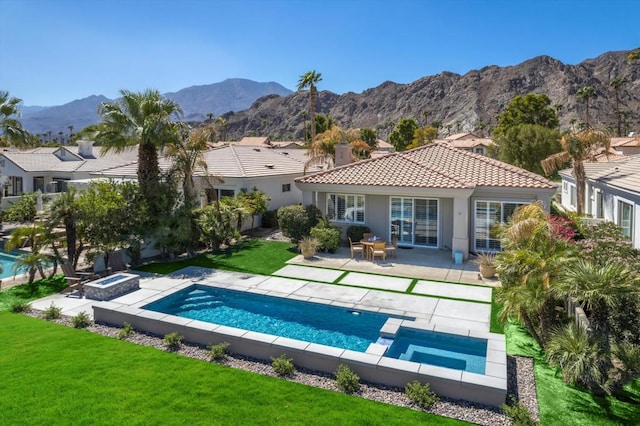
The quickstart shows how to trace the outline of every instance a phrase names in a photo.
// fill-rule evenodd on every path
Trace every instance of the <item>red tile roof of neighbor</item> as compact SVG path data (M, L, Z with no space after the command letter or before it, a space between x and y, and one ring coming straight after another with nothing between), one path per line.
M477 186L554 189L557 185L541 176L525 170L487 157L452 147L448 142L437 142L408 151L394 153L381 157L354 163L296 179L298 183L316 184L378 186L456 189L473 188Z

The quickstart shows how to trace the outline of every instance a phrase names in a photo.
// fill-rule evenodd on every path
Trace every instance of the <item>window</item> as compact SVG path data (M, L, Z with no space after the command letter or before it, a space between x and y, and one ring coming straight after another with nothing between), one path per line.
M282 192L290 192L291 190L291 184L289 183L282 185Z
M419 246L438 247L438 199L431 199L390 197L390 228L393 234L397 236L399 243Z
M568 183L565 181L563 181L562 184L563 192L566 193L568 192Z
M359 223L364 223L365 209L365 199L364 195L334 194L328 194L327 201L327 218L332 221L352 222Z
M632 240L633 210L633 205L620 200L618 200L618 221L617 225L621 227L623 235L626 239Z
M475 230L475 249L481 251L492 251L501 249L500 241L496 226L497 225L508 221L518 207L528 203L491 202L489 201L476 201L474 214Z
M37 192L38 190L42 192L46 192L45 191L44 177L34 177L33 180L33 192Z
M596 218L603 219L604 217L604 204L603 195L601 191L597 190L596 191Z
M576 186L574 185L569 185L570 203L571 206L573 207L577 207L577 195Z

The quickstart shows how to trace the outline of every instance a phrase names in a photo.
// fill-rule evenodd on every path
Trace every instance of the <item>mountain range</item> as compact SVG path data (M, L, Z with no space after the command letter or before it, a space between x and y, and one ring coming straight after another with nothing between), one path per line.
M202 121L207 118L207 114L212 114L214 118L228 112L244 110L250 107L254 101L263 96L271 94L286 96L293 92L276 82L259 83L251 80L234 78L217 83L206 85L193 86L173 92L162 95L177 102L183 109L183 120L192 122ZM61 132L68 134L70 125L77 131L91 124L97 123L99 119L97 113L99 105L104 102L113 102L113 100L101 95L94 95L59 106L44 107L38 106L25 106L21 108L23 127L33 133L45 134L50 130L54 136Z
M515 96L530 93L540 93L548 95L558 112L562 128L570 128L585 120L585 102L575 95L581 87L593 86L598 96L589 100L590 124L602 127L616 128L617 120L616 93L609 83L618 76L627 82L618 91L619 106L624 118L624 132L640 130L640 61L627 60L628 51L616 51L603 54L575 65L568 65L548 56L539 56L513 66L500 67L493 65L461 75L445 71L436 75L427 76L408 84L400 84L388 81L359 93L350 92L340 95L322 89L320 82L316 109L317 113L329 115L343 128L371 127L377 129L384 139L401 117L413 117L422 125L437 121L441 123L441 136L462 131L484 132L496 123L496 118ZM227 118L227 140L237 140L247 135L269 136L274 140L303 139L305 122L309 120L300 112L308 110L308 92L292 92L278 83L262 83L241 79L229 79L220 83L186 88L174 93L164 94L182 105L186 121L203 121L209 113ZM34 133L67 131L68 125L73 125L76 131L97 121L96 111L99 104L110 100L102 96L92 96L60 106L44 108L40 107L24 107L22 121L25 128Z

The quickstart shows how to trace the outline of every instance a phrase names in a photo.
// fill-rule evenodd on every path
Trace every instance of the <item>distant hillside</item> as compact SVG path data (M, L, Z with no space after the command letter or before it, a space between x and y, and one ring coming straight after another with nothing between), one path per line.
M186 88L174 93L166 93L165 96L179 103L184 111L184 119L188 121L200 121L206 119L208 113L218 116L228 112L244 110L250 107L254 101L263 96L271 94L288 96L292 91L279 84L272 82L262 83L244 79L228 79L223 82ZM65 135L69 133L68 126L72 125L75 132L87 126L98 122L97 109L102 102L111 102L112 100L103 96L93 95L83 99L76 100L61 106L45 107L26 106L21 108L23 126L32 133L46 134L50 130L55 137L61 130Z
M425 77L408 84L399 84L389 81L358 94L352 92L339 95L326 91L319 91L316 109L318 113L331 115L337 124L345 128L378 128L380 137L385 138L401 117L414 117L422 126L425 122L424 111L428 111L427 122L441 121L441 136L458 132L475 130L480 133L496 124L496 118L516 95L531 93L547 94L558 109L562 129L566 129L585 120L584 102L576 98L576 92L583 86L593 86L597 92L597 98L589 100L591 125L616 127L615 91L608 84L615 76L626 79L627 83L620 92L620 109L626 113L626 131L640 131L640 61L631 62L627 60L628 51L606 53L576 65L567 65L548 56L540 56L514 66L503 67L489 66L461 75L447 72ZM251 132L277 139L302 139L305 118L299 112L308 109L308 93L295 93L286 97L268 96L257 100L249 110L227 114L229 140L238 139Z

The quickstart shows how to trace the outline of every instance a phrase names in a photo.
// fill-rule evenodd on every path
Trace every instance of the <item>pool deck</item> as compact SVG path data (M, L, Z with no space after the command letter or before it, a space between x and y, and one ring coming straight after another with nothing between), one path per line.
M257 275L196 267L188 267L164 276L140 275L139 289L106 302L57 294L34 301L31 307L44 310L52 304L62 309L63 314L73 316L83 311L100 321L116 324L130 323L137 329L160 335L176 331L188 341L204 344L226 341L230 343L235 352L266 359L285 353L295 358L301 367L329 372L334 371L339 363L346 363L364 379L393 386L402 386L412 380L428 381L434 390L442 395L496 406L504 402L506 394L506 357L504 335L490 334L491 287L390 275L305 265L294 261L269 276ZM487 340L486 371L484 375L384 357L386 346L374 343L363 353L218 325L142 309L149 304L195 283L266 295L381 313L402 318L389 318L380 334L392 336L402 327L468 336Z

